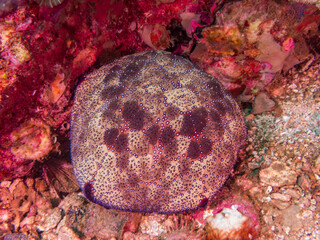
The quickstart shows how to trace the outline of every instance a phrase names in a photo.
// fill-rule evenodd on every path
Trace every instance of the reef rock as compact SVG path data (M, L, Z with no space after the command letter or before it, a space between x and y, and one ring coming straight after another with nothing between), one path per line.
M233 170L239 150L246 138L246 130L241 111L233 98L216 79L198 69L189 61L181 57L159 51L148 51L124 57L89 74L77 89L72 113L71 132L71 144L72 162L76 178L86 197L90 200L108 208L142 212L172 213L195 209L213 196L219 190Z

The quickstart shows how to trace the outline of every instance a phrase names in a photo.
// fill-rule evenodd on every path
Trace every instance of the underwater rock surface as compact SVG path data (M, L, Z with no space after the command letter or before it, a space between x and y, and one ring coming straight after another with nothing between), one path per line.
M237 158L237 154L246 137L246 130L242 114L236 102L220 82L197 68L190 62L184 58L160 51L148 51L124 57L89 74L77 89L72 115L71 132L71 145L72 162L76 178L87 199L109 208L141 212L171 213L195 209L206 200L211 198L222 186L232 171Z

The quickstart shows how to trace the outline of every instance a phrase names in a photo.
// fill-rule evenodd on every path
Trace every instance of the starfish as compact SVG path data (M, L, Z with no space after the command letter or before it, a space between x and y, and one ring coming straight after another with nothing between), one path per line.
M77 88L72 114L71 131L71 147L73 168L77 180L86 197L90 200L108 208L139 212L173 213L196 209L204 200L212 198L221 187L232 172L238 153L246 138L246 129L242 114L236 102L218 80L201 71L185 58L160 51L148 51L124 57L106 65L86 76L84 81Z

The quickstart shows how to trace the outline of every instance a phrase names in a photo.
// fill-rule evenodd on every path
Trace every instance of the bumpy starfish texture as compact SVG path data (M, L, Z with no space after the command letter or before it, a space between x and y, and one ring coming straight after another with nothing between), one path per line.
M172 213L195 209L207 199L211 198L222 186L232 171L240 148L245 141L246 130L241 111L229 92L215 79L200 70L184 58L160 51L148 51L124 57L89 74L77 89L73 108L71 130L71 142L72 162L76 178L86 197L90 200L108 208L142 212Z

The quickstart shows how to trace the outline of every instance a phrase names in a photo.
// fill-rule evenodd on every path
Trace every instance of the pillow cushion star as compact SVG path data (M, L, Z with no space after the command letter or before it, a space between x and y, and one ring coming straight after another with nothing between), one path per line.
M73 169L77 180L86 197L92 201L109 208L140 212L172 213L195 209L206 199L210 199L221 187L232 172L238 153L246 138L246 130L242 114L236 102L220 82L197 68L185 58L160 51L147 51L123 57L90 73L77 89L72 113L71 130L71 148Z

